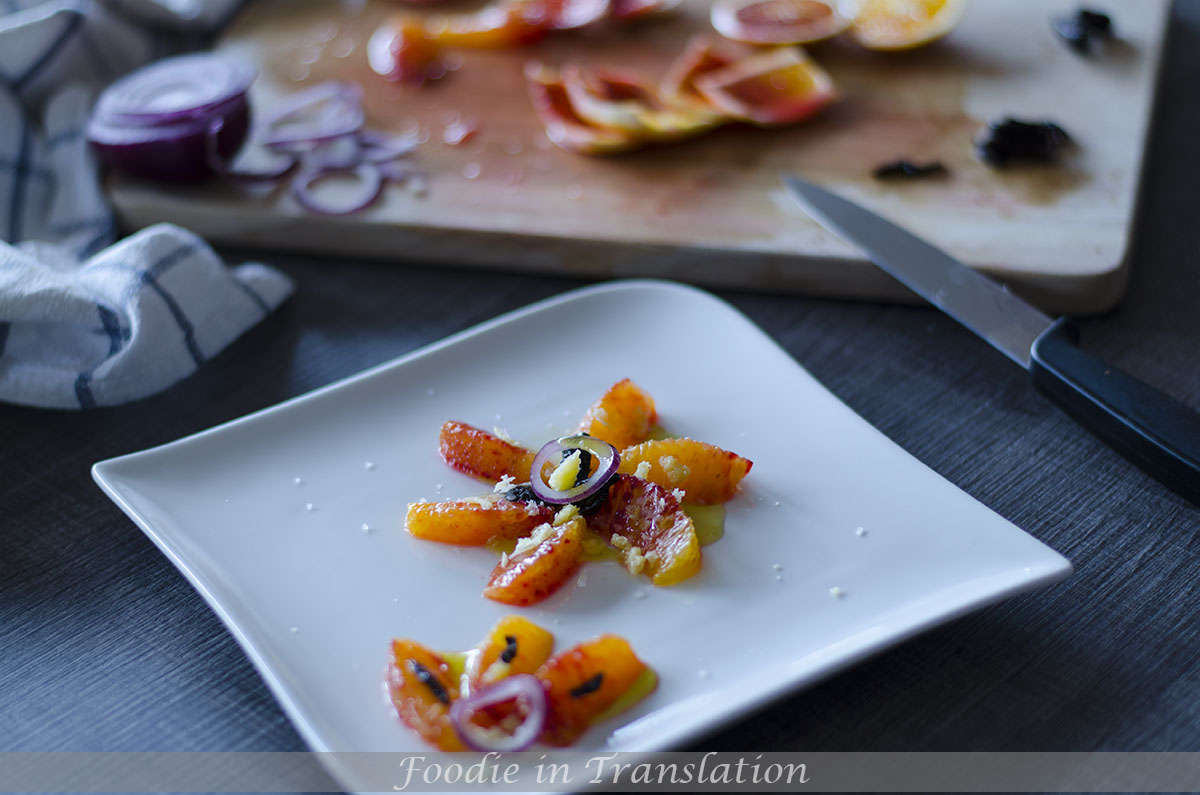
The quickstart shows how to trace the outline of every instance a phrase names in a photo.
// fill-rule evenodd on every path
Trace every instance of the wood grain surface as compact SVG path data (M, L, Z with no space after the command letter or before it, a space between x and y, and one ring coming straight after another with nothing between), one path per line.
M898 54L870 53L840 39L814 46L811 54L832 72L842 99L814 121L780 130L730 126L693 141L603 159L557 151L544 136L526 95L521 66L532 58L555 64L577 59L634 69L656 79L693 33L710 29L707 0L688 0L673 18L589 34L558 34L532 47L499 51L459 51L462 66L434 84L415 89L387 83L369 71L365 51L370 33L398 7L388 0L265 0L249 7L220 45L259 63L262 73L253 93L256 107L266 109L299 87L330 79L350 79L364 85L370 126L428 136L415 161L431 180L427 194L389 186L377 206L351 217L330 219L305 214L282 189L265 194L217 184L171 190L118 178L110 183L114 200L127 227L174 220L219 243L331 255L456 263L582 276L655 275L712 285L766 288L845 297L912 300L911 294L808 219L780 190L779 173L795 173L831 186L889 216L965 261L992 273L1054 312L1094 313L1114 306L1125 286L1127 250L1167 0L1123 3L1115 17L1121 39L1100 56L1079 57L1054 38L1048 20L1071 6L1058 0L973 0L958 30L927 49ZM988 121L1008 115L1058 121L1079 143L1061 166L986 167L973 156L971 140ZM901 157L942 161L952 172L944 179L899 184L871 178L875 165ZM460 146L443 143L446 126L457 119L479 123L479 134Z

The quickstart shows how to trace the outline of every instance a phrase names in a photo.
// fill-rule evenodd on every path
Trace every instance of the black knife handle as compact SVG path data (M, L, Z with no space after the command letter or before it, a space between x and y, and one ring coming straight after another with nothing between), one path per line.
M1194 504L1200 506L1200 414L1166 394L1087 353L1077 346L1078 331L1064 319L1059 319L1036 339L1031 349L1030 371L1035 386L1081 424L1149 474Z

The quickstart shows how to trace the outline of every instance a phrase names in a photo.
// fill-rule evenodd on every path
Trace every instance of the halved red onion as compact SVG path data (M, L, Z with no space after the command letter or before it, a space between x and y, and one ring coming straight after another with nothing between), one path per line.
M249 108L243 95L224 109L224 116L208 119L187 120L161 125L128 124L94 112L86 126L86 136L101 161L112 167L135 176L153 180L177 182L199 181L213 174L208 154L211 147L223 160L232 157L244 141L249 125ZM212 129L215 121L220 121L219 129L214 133Z
M536 741L544 729L549 710L547 698L541 681L533 674L513 674L466 696L455 700L451 706L449 716L456 731L464 743L473 750L487 752L517 752L527 749ZM484 710L510 703L516 708L514 714L521 720L513 730L507 731L499 726L482 726L474 721L474 716Z
M86 135L102 162L139 177L167 181L197 181L214 173L207 155L211 147L223 160L232 156L243 143L250 123L250 111L245 92L254 76L254 69L238 59L210 53L166 59L143 68L109 86L100 96L86 126Z
M384 177L378 165L370 163L360 163L351 167L342 168L306 169L297 175L292 182L292 195L301 206L314 213L327 216L339 216L352 214L362 210L371 205L381 193ZM330 202L318 196L314 191L314 185L320 180L339 175L353 175L358 180L358 185L348 201L341 202Z
M140 125L159 126L185 121L203 121L227 115L227 106L244 95L256 76L256 68L242 60L225 54L201 53L163 59L138 70L116 81L103 92L97 103L96 113L110 122Z
M319 84L289 97L265 120L263 141L267 146L288 148L298 146L303 148L361 131L365 121L361 88L355 84L333 81Z
M585 435L575 435L560 438L549 442L540 449L531 464L530 486L540 499L546 503L564 505L586 499L602 489L619 467L620 456L615 447L597 438ZM543 468L552 461L557 466L565 454L576 450L587 451L599 461L596 470L585 480L564 490L555 489L543 480Z

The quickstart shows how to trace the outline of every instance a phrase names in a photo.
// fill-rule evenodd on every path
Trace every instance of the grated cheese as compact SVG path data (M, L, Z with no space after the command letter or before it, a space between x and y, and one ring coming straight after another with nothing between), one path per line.
M668 455L660 458L658 463L664 471L670 483L674 485L680 484L690 476L690 468L682 464L673 456Z
M574 486L581 467L581 452L576 450L560 463L547 480L547 485L556 491L565 491Z
M576 505L572 504L568 504L558 511L553 520L553 526L560 526L570 521L580 514Z
M493 491L497 494L506 494L515 484L515 478L509 475L502 475L501 479L496 484Z
M651 469L651 465L649 461L641 461L638 465L634 476L644 480L649 478Z

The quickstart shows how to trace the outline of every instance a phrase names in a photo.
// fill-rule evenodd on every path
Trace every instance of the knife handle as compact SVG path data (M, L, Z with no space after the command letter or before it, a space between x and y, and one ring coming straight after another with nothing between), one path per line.
M1078 332L1067 320L1059 319L1036 339L1031 349L1030 370L1035 387L1067 412L1072 418L1159 481L1194 504L1200 507L1200 414L1166 394L1089 354L1077 346Z

